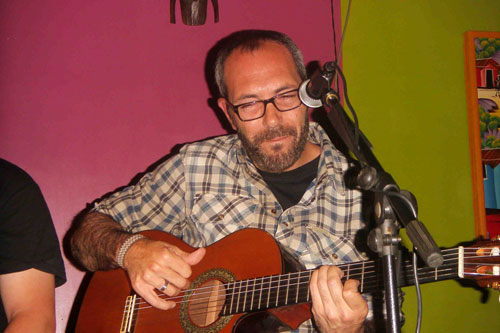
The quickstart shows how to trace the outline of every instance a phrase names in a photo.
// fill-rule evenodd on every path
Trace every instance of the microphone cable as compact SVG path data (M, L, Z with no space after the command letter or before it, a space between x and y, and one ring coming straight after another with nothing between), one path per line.
M339 90L339 79L341 80L342 84L344 98L352 116L354 124L354 146L359 152L359 140L360 132L358 119L353 107L352 106L348 97L346 80L340 67L338 64L341 60L342 56L342 49L346 30L349 19L352 0L349 0L344 25L342 29L340 43L338 53L336 46L336 38L334 9L333 0L331 0L331 13L334 47L334 51L335 61L333 62L336 68L336 80L337 90ZM412 257L413 265L413 272L415 283L418 309L417 312L417 322L415 332L419 333L421 329L422 315L422 297L418 277L417 262L418 260L415 247L414 249ZM415 219L417 219L417 212L413 204L402 195L399 197L407 204L414 215ZM364 166L366 162L360 152L358 155L359 162ZM390 195L398 195L394 193L390 193Z

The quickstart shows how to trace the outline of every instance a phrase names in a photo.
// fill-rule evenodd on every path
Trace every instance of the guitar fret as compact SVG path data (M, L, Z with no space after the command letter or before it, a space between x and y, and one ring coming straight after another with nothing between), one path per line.
M240 281L240 283L238 293L237 300L236 313L238 313L239 306L240 302L241 290L242 281Z
M222 316L226 316L227 314L227 304L224 304L222 307L221 314Z
M262 277L261 280L261 286L259 296L259 302L258 309L262 308L261 307L262 294L264 287L264 277Z
M225 288L224 303L222 306L221 314L222 316L226 316L227 314L227 295L229 295L229 288L230 282L227 283L227 288Z
M351 264L347 264L347 280L349 280L350 276L350 270Z
M251 301L250 307L250 311L253 310L254 296L256 282L257 278L255 278L252 286Z
M233 313L233 308L234 292L234 285L237 283L233 282L232 283L233 286L229 288L230 292L229 292L231 295L231 304L229 306L229 314ZM230 282L228 286L232 285L231 284Z
M306 302L310 301L309 300L310 294L310 289L307 285L307 293ZM309 271L309 281L310 281L312 273L312 271Z
M278 276L278 284L276 294L276 300L275 304L276 308L278 306L279 296L280 288L281 276Z
M285 305L288 304L289 287L290 285L290 273L288 274L287 285L286 290Z
M269 286L267 292L267 300L266 307L269 308L269 304L271 291L272 277L269 277Z
M238 307L237 297L239 296L239 284L237 284L241 281L235 281L233 289L233 292L234 304L232 300L232 302L236 307L236 309L231 308L232 312L231 310L232 313L237 313Z
M234 304L234 301L236 285L237 281L235 281L232 283L231 296L231 304L229 310L229 314L235 313L234 312L233 308Z
M299 293L300 288L300 284L301 272L299 272L297 279L296 288L297 286L295 301L295 303L298 303Z
M245 292L244 290L243 295L244 298L243 303L242 312L246 312L247 311L246 308L247 294L248 296L247 290L248 292L248 281L250 280L246 280Z

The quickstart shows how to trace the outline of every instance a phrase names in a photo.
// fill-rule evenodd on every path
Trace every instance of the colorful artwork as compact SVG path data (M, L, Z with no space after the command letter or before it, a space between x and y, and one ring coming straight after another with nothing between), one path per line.
M492 32L466 32L465 37L465 54L468 107L469 117L469 132L472 168L473 189L476 224L476 235L493 237L500 234L500 101L500 33Z

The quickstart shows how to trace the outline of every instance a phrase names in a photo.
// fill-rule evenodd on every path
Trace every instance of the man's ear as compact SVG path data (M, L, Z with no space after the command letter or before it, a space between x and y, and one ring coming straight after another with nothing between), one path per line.
M218 98L217 102L219 107L224 113L232 128L236 131L237 129L230 114L229 115L228 105L225 99L225 98L220 97L222 98Z

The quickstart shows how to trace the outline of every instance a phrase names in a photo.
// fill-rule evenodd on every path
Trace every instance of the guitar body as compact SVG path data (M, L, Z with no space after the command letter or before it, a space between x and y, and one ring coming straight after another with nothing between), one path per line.
M263 313L237 314L213 319L211 324L196 324L187 307L178 303L174 309L166 311L150 308L138 311L129 330L124 329L123 321L126 301L127 297L133 293L126 272L120 269L110 271L94 273L82 303L76 327L76 332L238 332L258 332L254 325L262 325L263 318L268 318L270 313L291 328L295 328L311 316L310 304L301 304L269 310ZM237 280L249 279L266 275L282 274L284 265L280 249L275 240L266 232L255 229L243 229L209 246L205 257L199 264L192 267L193 271L190 280L195 287L203 286L212 281L228 282L228 275ZM170 234L157 231L148 231L143 234L152 239L164 241L174 245L187 252L191 252L195 250ZM140 307L148 306L144 304Z

